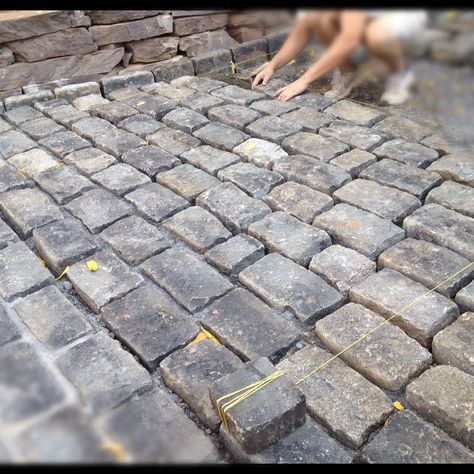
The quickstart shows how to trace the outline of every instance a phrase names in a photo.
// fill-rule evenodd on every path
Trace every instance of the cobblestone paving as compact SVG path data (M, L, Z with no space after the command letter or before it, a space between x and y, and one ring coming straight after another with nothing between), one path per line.
M331 103L314 91L282 105L265 94L205 78L181 77L154 83L152 75L138 72L102 81L103 98L97 85L56 88L56 98L15 107L14 100L0 118L0 461L185 462L474 462L473 266L302 383L295 382L337 352L474 259L473 153L441 150L431 129L347 100ZM229 411L228 428L223 427L214 407L217 398L272 373L278 367L285 375Z

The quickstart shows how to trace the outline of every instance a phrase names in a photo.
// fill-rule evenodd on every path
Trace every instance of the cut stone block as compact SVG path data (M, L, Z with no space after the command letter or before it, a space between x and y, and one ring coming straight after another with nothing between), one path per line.
M187 87L199 92L208 93L215 89L228 85L225 82L217 80L202 76L193 76L189 75L187 76L183 76L176 78L171 81L171 85L172 84L178 87Z
M461 290L456 296L455 300L461 310L466 311L474 311L474 281Z
M273 77L266 85L260 84L255 88L256 91L261 93L268 97L274 98L275 92L281 88L287 86L289 83L279 78Z
M151 181L149 177L135 169L135 168L125 163L121 163L110 166L106 169L91 176L91 180L117 195L121 196L138 188L138 187Z
M15 311L39 340L48 347L55 350L92 331L92 327L79 310L59 291L57 287L50 285L19 301L14 307Z
M378 121L386 116L386 114L376 109L364 106L348 100L340 100L326 109L325 113L333 115L343 120L349 121L361 126L371 126Z
M197 335L199 331L198 325L194 323L186 312L163 290L154 285L148 284L133 291L119 300L105 306L102 310L102 317L110 330L127 346L131 349L150 370L156 369L160 361L176 350L183 347Z
M47 411L64 400L64 393L54 375L47 369L30 344L22 341L3 345L0 349L0 419L3 425L12 425L23 421Z
M265 95L252 91L244 89L234 85L229 85L215 90L211 92L212 95L222 99L227 102L239 105L248 106L257 100L265 99Z
M394 317L390 322L400 327L410 336L424 346L429 346L434 335L454 320L459 314L457 306L448 299L436 293L431 293L425 296L422 301L417 300L426 293L429 289L420 284L411 280L397 271L386 268L378 272L350 290L349 295L351 301L362 304L386 318ZM418 301L403 311L401 310L416 300Z
M91 147L90 143L75 133L70 131L56 133L40 140L39 145L43 146L59 157L64 158L67 154L86 148Z
M60 163L56 160L48 153L42 149L38 148L34 148L28 151L14 155L9 159L9 163L15 167L16 167L16 171L28 177L36 179L40 174L45 172L59 169L61 167Z
M282 143L284 139L302 130L302 128L297 124L286 121L279 117L275 116L265 116L246 126L246 131L251 135L255 137L273 142L278 144Z
M133 209L131 205L121 200L112 194L102 189L95 189L88 192L68 203L65 207L70 213L82 221L91 233L95 234L112 224L118 220L131 214Z
M372 151L378 158L387 158L412 166L422 168L426 168L437 159L439 155L437 151L427 147L401 139L395 139L384 143ZM430 169L432 171L436 170Z
M100 171L117 162L116 159L112 156L103 151L96 148L87 148L69 154L64 157L64 163L76 167L78 171L88 176L92 174Z
M439 364L444 364L456 367L470 375L474 376L474 312L467 312L460 316L457 320L437 334L433 339L432 348L435 361Z
M396 115L390 115L382 120L374 126L374 129L393 137L402 138L409 141L420 141L433 133L429 128L428 128L417 123L409 119Z
M202 422L213 431L217 431L221 421L212 405L208 390L208 386L224 376L233 373L244 365L237 356L223 346L207 339L189 345L183 349L176 351L160 363L160 373L165 383L169 387L184 400L197 415Z
M231 183L223 183L209 189L200 195L196 200L196 204L206 209L215 215L234 233L239 233L248 229L249 225L261 219L266 215L271 213L271 209L264 203L256 199L252 198Z
M123 120L117 124L117 126L129 132L137 135L143 139L164 127L162 123L147 115L143 114L137 114Z
M376 271L376 264L365 256L351 249L338 245L332 245L315 256L310 261L309 269L322 278L334 287L347 298L350 288L362 282Z
M217 149L208 145L204 145L189 150L183 153L180 157L183 162L190 164L212 175L217 175L217 172L226 167L239 162L240 161L238 156L230 152Z
M105 120L97 117L89 117L89 116L73 123L70 128L81 137L86 138L92 140L97 136L106 132L115 130L114 126Z
M30 106L25 105L8 110L2 117L12 124L18 126L25 122L35 119L43 117L43 114L34 108ZM6 127L2 132L9 130Z
M422 239L450 249L458 253L471 261L474 259L474 219L448 209L437 204L427 204L405 219L403 226L408 237Z
M282 318L279 314L270 308L250 292L238 287L214 303L203 312L202 325L218 338L220 342L229 348L245 361L253 360L259 357L267 357L282 356L295 343L299 336L296 326Z
M119 342L112 339L103 333L98 333L75 345L59 356L57 362L60 368L65 375L91 405L95 413L112 408L120 404L136 393L142 393L151 388L152 385L150 375L130 354L121 348Z
M20 126L21 130L27 134L32 138L36 140L39 140L48 136L54 133L60 132L65 130L63 126L59 125L54 121L46 117L42 117L24 123Z
M180 77L184 75L193 75L194 71L193 60L180 56L164 61L160 61L154 68L153 73L156 81L163 81L168 82L175 78Z
M328 125L332 122L333 118L329 115L320 112L316 109L312 107L303 107L299 108L294 104L285 101L284 104L289 104L292 106L296 106L297 109L280 116L281 118L287 122L300 126L303 131L311 132L315 133L319 131L319 129ZM254 104L254 107L258 107L259 104L266 101L262 101ZM279 101L270 101L274 103Z
M110 102L99 94L88 94L90 95L81 96L73 100L72 103L75 108L81 111L86 111L84 112L92 111L96 107L107 104Z
M474 377L454 367L441 365L429 369L418 378L408 385L406 391L407 401L426 419L437 425L453 437L463 443L472 450L474 446L474 437L472 413L472 396L474 392Z
M144 70L140 71L135 71L125 74L116 75L111 77L106 77L100 80L102 88L105 95L106 95L116 90L127 87L128 88L139 87L147 85L153 83L153 74L149 71ZM130 23L129 26L133 26Z
M209 110L217 106L223 105L224 101L219 98L206 93L198 92L185 98L180 101L180 105L191 109L197 112L202 114L206 114Z
M342 202L370 212L384 219L389 219L396 224L400 224L406 216L412 213L421 206L421 202L417 198L410 194L391 187L381 185L376 182L361 179L357 179L348 183L341 188L334 192L333 197L336 203Z
M239 234L225 242L214 247L208 251L205 255L206 260L215 266L222 272L228 275L236 275L245 268L264 256L265 252L265 248L261 242L245 234Z
M69 127L75 122L88 117L87 113L78 110L68 103L67 105L63 105L46 110L45 113L47 115L52 119L62 125Z
M18 329L9 317L5 309L0 305L0 346L10 342L20 337L20 333ZM1 456L0 460L2 460Z
M451 143L440 136L435 134L433 134L424 139L420 141L420 143L431 148L433 148L442 154L446 154L453 153L457 151L457 146L453 143Z
M470 186L474 186L474 161L471 152L459 152L444 156L429 166L428 171L438 172L445 180L453 180Z
M287 377L283 375L227 411L228 429L248 453L252 454L265 449L294 431L305 423L306 408L304 396L294 384ZM275 367L264 357L248 363L244 367L220 379L209 387L213 404L221 397L242 388L263 378L275 372ZM269 399L273 403L268 403Z
M93 139L95 146L118 158L120 157L125 153L138 147L146 144L146 142L137 136L118 128L114 128L106 131L106 132L96 135Z
M299 132L283 140L282 144L282 148L289 153L295 155L305 155L327 162L336 157L336 156L349 150L349 146L332 138L327 138L312 133L304 132Z
M91 111L91 115L97 116L112 123L116 125L123 120L135 115L139 112L135 109L126 104L116 101L112 102L109 102L102 105L95 106Z
M377 159L374 155L366 151L357 149L354 149L350 151L342 154L331 160L331 164L335 165L349 173L353 178L358 177L362 170L375 163ZM387 184L385 183L379 183L382 184Z
M167 152L176 156L179 156L183 153L200 145L201 145L201 141L184 132L179 130L175 130L165 127L152 134L147 137L147 142L150 142L158 146Z
M193 135L207 144L220 149L231 151L238 145L250 137L241 131L232 127L216 122L212 122L195 131Z
M199 252L204 252L215 245L223 242L233 235L220 223L220 222L215 216L198 206L192 206L180 212L163 222L163 226L183 241L193 249Z
M28 179L20 174L17 169L13 166L4 162L0 162L0 193L1 193L15 189L19 189L33 186L33 182ZM23 170L21 171L26 174Z
M469 261L456 253L447 249L422 240L407 238L388 249L379 256L378 263L378 268L391 268L424 285L429 288L437 287L437 291L446 297L453 298L457 292L471 281L474 276L474 268L467 269L440 286L439 285L454 274L458 273L461 269L469 265Z
M371 180L383 185L390 186L412 194L422 200L430 190L441 183L440 175L395 161L387 159L384 159L376 163L375 162L361 172L359 176L361 178Z
M24 152L33 148L37 146L36 142L32 140L25 134L16 130L10 130L0 135L0 157L7 159L14 155Z
M425 203L434 203L439 204L449 209L456 211L469 217L474 218L474 190L472 187L464 185L451 181L446 181L440 186L430 191L430 192L426 198Z
M250 108L267 115L273 115L280 116L295 110L295 109L299 109L297 105L286 102L275 100L260 100L251 104ZM296 123L288 120L289 123L295 124ZM296 125L300 126L302 125L297 123ZM261 114L258 115L261 116Z
M58 276L62 273L66 266L71 265L89 256L96 251L97 245L92 238L92 236L75 221L67 219L51 223L36 229L33 232L33 240L37 250L53 273Z
M242 271L239 275L240 281L269 304L281 310L290 309L299 320L307 324L311 324L316 320L328 314L343 304L343 297L334 289L318 276L293 262L289 259L275 253L270 253Z
M0 118L0 133L3 133L7 131L12 129L14 127L4 120Z
M149 94L162 96L172 100L179 104L181 99L193 94L194 90L191 89L184 86L180 87L175 86L163 81L159 81L143 87L141 87L141 90Z
M335 359L326 366L303 381L298 386L305 396L306 404L309 412L314 419L325 426L336 439L353 448L359 448L368 438L371 432L378 428L393 410L391 402L385 393L339 359ZM283 370L295 383L316 368L331 358L332 354L316 346L307 346L289 357L276 366L279 370Z
M100 94L100 88L98 83L94 82L87 82L79 84L72 84L59 87L54 89L54 93L55 97L71 101L76 98L84 95L95 94Z
M66 105L70 105L68 101L62 98L57 98L42 102L38 102L34 104L34 107L39 111L43 113L48 116L49 116L49 111L53 110Z
M383 463L406 464L431 464L474 463L474 457L471 452L460 443L450 437L442 430L418 417L410 409L394 414L380 432L363 448L362 455L365 461L374 464Z
M289 155L278 145L268 141L257 138L250 138L233 149L233 152L240 156L244 160L255 164L255 165L271 169L274 163L283 158L287 157Z
M364 339L339 356L352 367L374 383L382 388L393 391L400 390L413 378L417 376L429 366L432 360L431 354L414 340L409 337L399 328L387 322ZM349 303L316 323L315 328L316 334L333 353L338 353L344 348L366 334L384 321L382 317L363 306L353 303Z
M208 111L208 116L211 120L220 122L226 125L242 130L249 124L260 118L262 114L256 111L240 105L231 104L229 105L225 105L213 108Z
M162 122L169 127L178 129L184 132L191 134L196 130L200 128L209 123L209 121L205 116L194 111L183 107L178 107L167 114L162 118Z
M295 104L301 107L310 107L314 108L319 111L321 111L325 109L335 101L327 98L321 94L316 92L306 92L293 97L289 102Z
M159 96L143 95L135 95L123 100L126 104L136 109L142 114L148 115L156 120L161 120L163 116L175 108L178 105L173 101L167 98Z
M403 239L405 235L404 231L387 219L383 219L373 214L346 204L337 204L332 208L316 217L313 223L313 225L326 231L330 235L334 242L346 246L355 250L373 260L374 260L385 250Z
M11 243L17 242L19 239L15 232L1 219L0 220L0 250L2 249Z
M156 176L156 181L162 185L165 186L183 197L189 201L192 201L204 191L220 184L220 181L216 178L197 168L189 164L185 164L161 173Z
M121 160L125 163L132 166L138 170L152 178L158 173L169 170L176 166L180 165L181 161L173 155L158 147L153 145L147 145L145 146L139 147L127 152L122 156Z

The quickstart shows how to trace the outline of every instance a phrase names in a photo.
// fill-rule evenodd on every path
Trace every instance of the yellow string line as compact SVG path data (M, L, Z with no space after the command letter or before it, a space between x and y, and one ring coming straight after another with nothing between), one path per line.
M236 405L261 389L284 374L282 370L277 370L270 375L240 389L220 397L216 402L218 413L225 427L227 427L227 411ZM298 385L310 377L351 348L368 337L380 328L429 295L435 291L447 282L456 276L474 265L474 261L459 270L431 289L413 300L396 313L364 334L304 376L294 383ZM232 399L222 404L222 401L232 397Z

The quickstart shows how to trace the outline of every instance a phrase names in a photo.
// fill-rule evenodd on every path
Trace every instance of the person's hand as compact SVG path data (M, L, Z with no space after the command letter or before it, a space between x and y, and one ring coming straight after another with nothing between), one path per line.
M271 78L274 72L273 66L267 65L262 71L257 74L253 82L252 81L251 89L254 90L259 84L266 85Z
M305 81L300 78L275 92L274 96L276 96L278 100L283 101L287 101L293 97L299 95L307 89L309 84Z

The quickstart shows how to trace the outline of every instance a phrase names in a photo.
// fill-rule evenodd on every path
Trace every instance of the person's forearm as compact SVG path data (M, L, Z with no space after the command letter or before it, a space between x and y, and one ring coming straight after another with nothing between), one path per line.
M305 47L309 40L309 34L306 30L304 25L298 23L280 50L270 62L270 66L275 70L279 69L295 58Z

